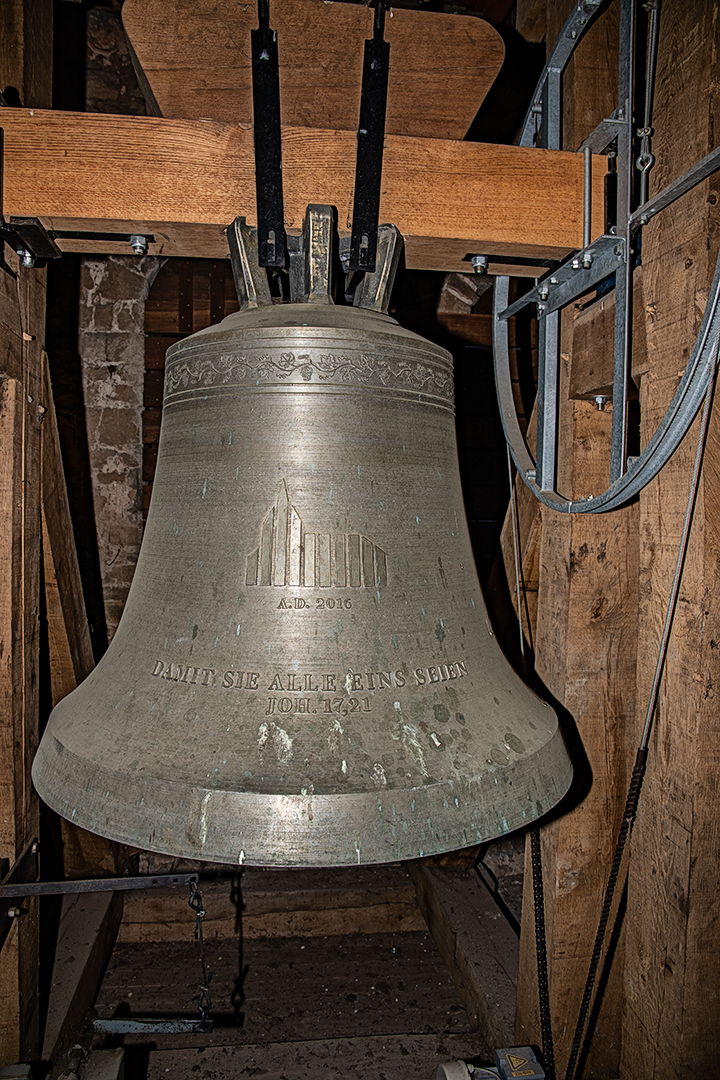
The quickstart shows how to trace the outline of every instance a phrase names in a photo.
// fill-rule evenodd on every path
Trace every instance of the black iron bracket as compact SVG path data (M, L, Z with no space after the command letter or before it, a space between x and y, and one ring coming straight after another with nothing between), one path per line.
M1 890L14 887L27 888L29 883L36 881L39 872L38 849L38 840L33 840L26 846L12 867L7 859L0 860L0 928L0 950L4 944L15 918L23 912L8 898L4 898Z
M287 258L282 179L279 68L277 34L269 25L269 0L258 0L259 28L251 31L254 140L258 229L258 249L259 265L263 267L285 267Z
M110 242L129 244L136 254L146 254L149 245L155 243L155 236L149 233L133 234L122 232L99 231L63 230L53 230L51 234L52 239L87 241ZM14 224L17 219L11 217L11 224Z
M390 44L384 40L384 25L387 0L376 0L375 6L373 38L365 42L363 74L357 145L355 184L349 268L354 271L374 272L376 258L388 82Z

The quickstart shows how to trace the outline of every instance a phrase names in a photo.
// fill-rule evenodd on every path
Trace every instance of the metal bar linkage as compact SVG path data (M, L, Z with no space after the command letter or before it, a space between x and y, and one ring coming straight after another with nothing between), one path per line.
M58 881L52 882L35 882L0 885L0 899L11 899L35 896L44 896L132 890L188 886L193 882L197 885L198 879L197 873L192 874L144 876Z
M720 168L720 146L705 156L702 160L687 170L681 177L667 185L663 190L636 209L632 215L630 221L633 232L647 223L656 214L670 205Z
M163 1034L210 1033L213 1029L213 1022L209 1014L212 1005L209 992L209 985L211 978L205 959L203 937L203 920L207 913L203 905L202 898L198 888L198 874L189 874L185 875L161 875L150 879L146 878L128 879L138 881L150 881L155 885L162 885L170 877L173 884L189 884L190 890L189 905L195 915L195 938L199 941L202 978L198 1000L199 1019L180 1017L173 1018L135 1017L127 1017L104 1019L96 1019L93 1024L94 1032L100 1034Z
M550 127L555 128L559 135L560 111L559 86L562 74L577 44L594 19L608 4L610 0L580 0L564 24L540 77L529 109L525 119L519 144L523 146L534 146L536 127L539 119L544 120L549 110L552 114ZM549 138L541 144L547 148L560 148L552 146L553 134L549 133ZM550 98L548 111L548 102L542 98L549 83L550 85Z
M617 269L615 283L615 319L610 476L611 485L625 473L627 450L627 415L628 393L630 380L632 293L632 261L630 220L633 203L633 133L632 128L634 109L635 0L621 0L620 17L619 108L618 119L622 120L617 139L618 180L617 199L618 230L623 229L621 234L625 245L623 262Z

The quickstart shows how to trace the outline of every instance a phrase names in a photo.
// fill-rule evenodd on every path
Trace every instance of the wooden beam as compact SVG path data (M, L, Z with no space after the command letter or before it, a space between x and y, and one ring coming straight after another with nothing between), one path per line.
M226 257L225 227L238 213L255 222L253 130L225 123L5 109L5 215L39 217L49 229L153 234L152 254ZM386 136L380 220L394 222L406 238L406 264L411 268L467 271L469 253L558 259L582 244L583 156L520 147ZM285 128L283 134L283 168L286 226L299 232L308 201L336 205L341 233L349 232L353 195L356 137L354 133ZM605 157L596 157L593 166L593 222L602 222ZM127 253L127 243L58 240L64 250Z
M4 0L0 9L0 70L2 74L2 90L7 94L8 89L15 91L24 106L42 108L49 106L52 96L52 66L51 57L53 30L53 0Z
M42 1058L55 1064L68 1049L88 1009L92 1006L107 965L108 958L113 948L123 909L123 893L113 892L63 896L44 1035Z
M244 1043L236 1042L219 1045L213 1041L204 1043L200 1058L199 1047L176 1042L175 1048L168 1048L164 1038L160 1048L150 1050L150 1065L153 1077L198 1076L191 1070L202 1059L201 1069L217 1080L231 1080L244 1076L262 1076L264 1080L304 1080L308 1077L325 1076L335 1080L348 1072L358 1080L407 1080L411 1077L433 1077L440 1063L460 1059L469 1060L478 1054L480 1039L477 1033L462 1034L399 1034L362 1036L343 1038L340 1033L338 1038L305 1038L295 1041Z
M388 866L330 869L319 874L314 869L266 870L251 868L243 871L240 893L236 881L228 877L201 883L203 901L208 913L204 923L205 940L237 938L241 910L242 940L261 938L310 937L357 933L390 933L426 930L425 924L416 903L415 891L407 869L397 866ZM126 896L123 918L118 937L119 942L186 941L193 922L186 891L178 889L149 889L134 891Z
M438 865L432 858L409 862L409 868L416 885L418 904L468 1014L485 1038L496 1046L512 1045L518 965L518 939L473 869Z
M69 507L47 359L43 355L43 398L45 411L42 429L42 511L44 575L48 628L52 702L53 706L74 689L93 669L94 661Z
M148 86L152 115L189 119L208 118L244 125L252 124L250 33L257 24L257 5L235 0L129 0L123 5L122 18L133 52ZM430 138L463 139L500 70L505 52L502 38L490 24L473 16L395 8L385 24L385 38L391 44L386 133ZM273 0L271 19L279 41L279 77L283 122L289 126L357 131L364 43L372 33L372 15L363 4L321 4L314 0Z
M43 397L41 376L45 326L45 270L19 268L16 256L5 248L7 258L19 272L16 281L0 270L0 540L3 556L0 562L0 856L14 862L28 843L39 835L39 801L31 784L30 769L39 738L41 538L40 451ZM26 914L16 919L0 956L0 1066L39 1058L40 1048L40 906L36 898L23 905ZM49 108L52 88L52 0L5 0L0 7L0 66L3 91L14 90L25 106Z

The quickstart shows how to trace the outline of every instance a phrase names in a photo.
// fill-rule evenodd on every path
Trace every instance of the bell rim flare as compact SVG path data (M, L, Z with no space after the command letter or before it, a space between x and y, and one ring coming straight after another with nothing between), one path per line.
M534 753L503 766L495 766L477 777L446 780L413 788L326 794L272 794L190 786L153 776L133 779L134 803L121 793L127 792L127 777L82 760L52 735L43 742L33 764L32 777L39 794L53 810L81 828L144 850L215 863L264 867L319 867L385 864L457 850L493 840L530 825L556 807L571 785L573 771L554 712L548 707L548 719L555 719L548 740ZM72 792L65 781L61 790L53 790L52 777L58 775L56 765L60 756L75 758L81 768L76 772L63 763L64 776L85 776L90 783ZM186 821L187 832L162 825L164 816L175 822ZM541 804L535 782L539 774L544 778ZM370 823L348 829L348 820ZM498 804L502 804L502 820L498 821Z

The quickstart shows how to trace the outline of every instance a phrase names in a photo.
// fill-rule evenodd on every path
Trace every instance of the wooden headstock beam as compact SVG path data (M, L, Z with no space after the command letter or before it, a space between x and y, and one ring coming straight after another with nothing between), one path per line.
M181 256L226 257L225 227L240 213L255 220L253 129L228 123L5 108L0 119L5 131L5 215L38 217L48 230L152 234L150 253ZM475 253L538 259L560 258L582 245L583 163L580 154L487 144L386 135L380 221L394 223L405 236L407 267L468 272L467 255ZM353 193L356 135L352 132L287 127L283 129L283 177L287 229L300 231L307 202L337 205L341 233L349 232ZM127 242L58 239L62 250L129 254ZM593 163L593 236L602 232L604 157ZM492 264L489 272L539 274L543 269Z

